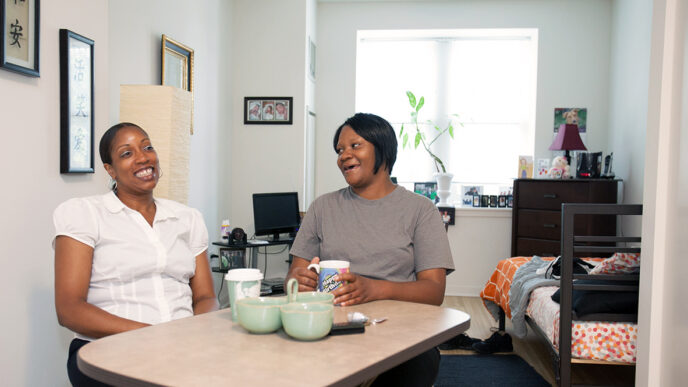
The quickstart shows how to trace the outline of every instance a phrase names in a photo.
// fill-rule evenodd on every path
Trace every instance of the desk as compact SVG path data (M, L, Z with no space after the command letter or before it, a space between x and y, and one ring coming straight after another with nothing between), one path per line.
M212 242L213 245L220 246L221 248L242 249L251 249L251 256L249 264L250 267L257 268L258 248L263 247L279 245L288 245L288 248L291 248L294 240L293 238L287 238L289 239L271 240L265 241L268 243L254 244L250 243L250 241L247 243L240 243L230 244L227 242L222 241L218 242ZM289 261L291 264L291 256ZM223 272L220 269L219 272Z
M85 374L107 383L120 386L186 385L289 386L320 385L351 386L359 384L467 330L470 325L470 316L462 311L430 305L388 300L383 300L350 307L335 307L335 322L345 321L348 312L359 311L372 318L389 317L384 323L367 326L364 334L329 336L319 341L303 342L290 339L281 328L277 333L262 335L249 334L237 323L232 322L229 309L191 317L106 337L85 345L78 353L78 366Z

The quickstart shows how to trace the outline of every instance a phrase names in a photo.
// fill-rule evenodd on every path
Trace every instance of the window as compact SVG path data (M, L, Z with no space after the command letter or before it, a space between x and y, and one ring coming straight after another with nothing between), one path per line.
M455 125L454 141L437 141L432 148L445 163L448 171L454 173L454 187L467 183L493 185L496 194L499 186L511 185L511 181L516 175L518 155L533 154L535 125L535 106L537 59L537 29L482 29L478 30L449 30L359 31L357 50L356 97L356 111L375 113L389 120L398 132L402 123L409 122L410 107L405 92L410 89L418 98L425 96L425 105L420 113L419 122L431 120L445 127L451 114L457 114L462 125ZM431 181L434 170L432 162L422 149L403 151L400 147L393 173L403 185L417 181ZM427 124L426 134L431 138L433 129ZM457 188L450 199L458 200Z

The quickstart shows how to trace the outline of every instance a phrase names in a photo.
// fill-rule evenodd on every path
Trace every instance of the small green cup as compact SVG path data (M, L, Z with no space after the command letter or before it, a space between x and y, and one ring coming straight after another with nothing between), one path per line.
M291 278L287 284L287 294L288 302L291 303L295 302L298 303L321 303L328 304L332 305L334 301L334 295L330 293L318 292L298 292L298 282L295 278Z
M252 333L261 334L272 333L282 327L280 306L287 303L286 297L251 297L237 300L236 305L239 323L243 328Z
M285 331L289 336L298 340L309 341L321 339L327 335L330 331L332 326L334 313L334 306L331 304L317 303L288 303L280 307L282 323Z

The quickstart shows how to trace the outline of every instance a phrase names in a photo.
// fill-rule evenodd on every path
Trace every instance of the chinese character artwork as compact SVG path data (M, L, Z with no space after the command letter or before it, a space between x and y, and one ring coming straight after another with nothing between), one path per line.
M39 36L38 32L39 18L39 0L2 0L4 5L1 13L2 19L2 34L0 42L0 67L31 76L39 76L38 56L39 50Z

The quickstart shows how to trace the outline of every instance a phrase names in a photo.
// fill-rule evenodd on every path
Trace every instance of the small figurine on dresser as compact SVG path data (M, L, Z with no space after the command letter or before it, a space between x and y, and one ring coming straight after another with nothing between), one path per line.
M570 168L566 159L564 156L557 156L552 160L552 164L549 170L548 174L549 178L554 179L566 179L570 178Z

